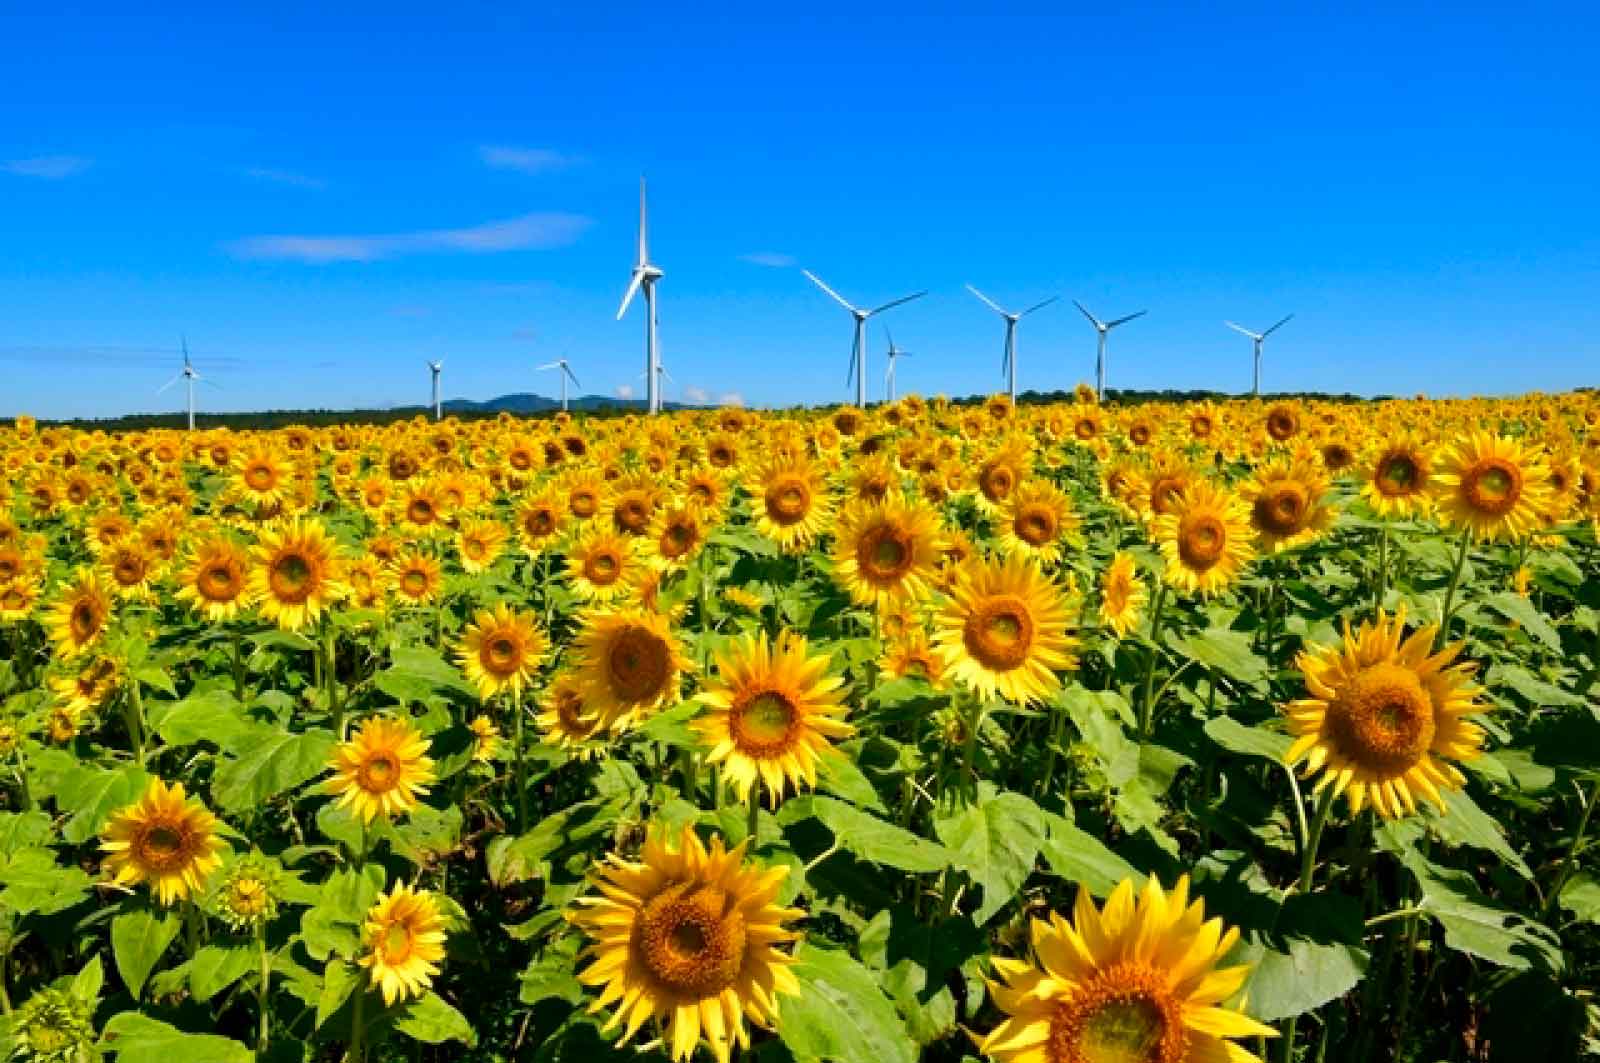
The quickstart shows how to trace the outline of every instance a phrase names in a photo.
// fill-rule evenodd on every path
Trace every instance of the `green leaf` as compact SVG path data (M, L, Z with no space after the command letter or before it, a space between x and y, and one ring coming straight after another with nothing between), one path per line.
M1529 600L1511 591L1502 591L1482 601L1482 605L1519 624L1522 628L1552 651L1559 653L1562 649L1561 640L1559 634L1544 615Z
M926 873L942 870L951 865L951 855L943 846L929 841L836 799L818 795L813 798L813 813L834 835L840 847L870 862L911 872Z
M321 888L318 903L306 911L301 920L300 933L308 953L314 960L325 961L331 955L353 956L360 944L359 928L372 904L385 885L385 872L381 865L371 864L359 871L343 868L332 873Z
M799 1063L915 1063L918 1050L890 1000L885 997L874 975L843 951L818 948L808 942L801 945L791 970L800 984L800 995L783 997L777 1026L780 1038Z
M137 800L148 787L149 776L139 765L129 764L119 769L104 769L88 765L80 765L61 779L57 792L57 805L63 811L71 810L73 814L62 829L62 838L73 845L81 844L100 832L112 812Z
M1443 816L1430 804L1425 806L1428 823L1448 844L1473 846L1493 853L1529 881L1534 879L1533 871L1518 853L1512 848L1499 824L1479 807L1464 791L1441 790L1449 809Z
M1039 851L1054 873L1061 878L1084 885L1094 896L1104 898L1124 879L1142 880L1142 876L1132 865L1111 850L1100 840L1059 815L1044 813L1048 834Z
M1486 677L1486 684L1492 687L1504 685L1520 695L1536 708L1545 708L1556 706L1585 706L1584 699L1538 677L1522 666L1501 663L1492 668Z
M259 726L235 755L225 760L213 780L212 796L221 810L235 813L258 808L277 795L302 784L325 771L336 740L330 731L316 729L295 733Z
M1208 737L1227 750L1239 754L1264 758L1279 764L1283 763L1284 757L1292 743L1291 738L1283 733L1260 726L1249 727L1228 716L1219 716L1206 721L1204 729Z
M1169 637L1170 645L1181 654L1195 660L1213 670L1248 685L1257 686L1263 684L1268 676L1268 662L1253 651L1249 635L1243 632L1213 627L1180 637Z
M819 788L863 808L886 815L887 810L874 786L846 750L840 749L831 754L821 757L819 761Z
M1067 713L1087 746L1103 764L1107 783L1114 787L1123 785L1138 774L1140 756L1139 745L1129 738L1124 726L1127 720L1123 710L1132 714L1125 699L1102 692L1092 692L1076 686L1066 687L1057 702Z
M523 971L520 981L519 999L522 1003L532 1005L548 999L557 999L574 1006L583 1003L584 989L574 973L577 967L576 955L581 942L579 935L567 935L546 950Z
M255 1054L243 1044L220 1035L187 1033L135 1011L117 1013L108 1021L102 1034L102 1046L115 1053L120 1063L254 1063Z
M141 904L119 913L111 922L111 939L116 966L131 995L137 999L152 971L179 932L181 920L176 913Z
M230 691L212 688L178 701L153 703L149 707L149 725L169 744L182 746L204 741L220 747L236 741L253 726Z
M51 817L41 810L21 813L11 812L0 812L0 858L9 857L18 850L42 844L49 836L51 829Z
M259 956L254 943L247 940L234 940L204 946L197 950L189 966L190 989L202 1001L208 1000L257 967L259 962Z
M1574 875L1563 885L1559 894L1559 902L1561 906L1571 912L1575 918L1591 923L1600 924L1600 880L1585 872L1581 872Z
M957 1013L956 999L948 984L948 975L984 951L984 937L972 920L961 918L927 922L906 906L898 906L878 913L860 935L860 949L865 965L882 973L882 984L894 1001L914 1039L924 1047L954 1032Z
M1306 1013L1342 996L1360 982L1369 960L1366 952L1358 947L1340 942L1322 943L1296 937L1287 940L1287 949L1267 948L1261 950L1245 988L1250 1013L1262 1021L1269 1022Z
M104 968L101 956L96 953L72 979L70 991L74 997L93 1006L97 1001L104 984Z
M419 804L403 822L387 824L385 828L395 853L414 864L424 866L454 849L459 838L463 822L463 812L454 803L442 811L425 804Z
M1438 866L1413 849L1403 856L1402 862L1416 877L1423 893L1419 906L1437 918L1445 931L1445 941L1450 947L1505 967L1524 969L1536 968L1554 972L1562 970L1563 960L1559 941L1549 929L1486 898L1468 873Z
M316 1006L315 1028L320 1029L340 1010L353 993L367 981L367 972L355 963L340 959L336 959L329 962L325 968Z
M31 848L18 851L0 865L0 906L18 915L36 914L49 915L69 908L88 896L91 885L90 876L78 866L64 867L59 865L54 851L43 848Z
M975 922L982 926L1007 904L1033 869L1045 836L1045 822L1041 810L1028 798L1012 792L997 792L990 783L983 783L976 804L955 811L952 815L935 817L934 828L940 840L952 854L953 863L983 887L983 902L974 915Z
M419 1041L429 1044L440 1044L450 1041L460 1041L470 1046L476 1044L476 1034L470 1022L454 1007L430 990L424 995L411 1001L399 1010L394 1024L396 1029Z

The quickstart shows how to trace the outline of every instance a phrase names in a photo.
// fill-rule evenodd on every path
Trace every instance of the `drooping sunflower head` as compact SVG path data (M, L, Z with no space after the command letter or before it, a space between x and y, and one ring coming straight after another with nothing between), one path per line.
M1238 577L1244 564L1254 555L1253 536L1248 507L1239 496L1204 479L1197 479L1188 486L1173 510L1155 520L1153 533L1165 561L1164 581L1184 593L1209 595L1223 591Z
M1139 574L1134 558L1125 551L1118 551L1103 575L1101 583L1100 621L1113 630L1117 638L1126 638L1140 621L1148 600L1148 591Z
M75 712L86 712L98 708L119 685L125 670L115 657L108 656L93 656L80 663L68 674L51 678L49 682L52 690Z
M603 1030L624 1029L620 1042L625 1044L647 1021L659 1024L674 1063L689 1061L703 1039L719 1063L728 1063L733 1045L748 1049L750 1041L746 1020L768 1027L777 1021L780 994L798 995L800 988L790 969L793 957L778 947L800 936L784 925L803 916L799 910L780 907L775 901L789 868L763 869L746 860L744 843L730 852L717 836L706 846L687 826L677 836L651 831L636 862L612 854L598 872L601 892L581 898L566 917L593 940L584 955L593 961L577 975L583 985L603 987L593 1009L616 1005Z
M635 579L646 564L641 553L640 540L618 531L603 522L594 522L576 535L568 553L566 564L568 579L573 590L585 601L607 603L631 594Z
M1000 561L970 561L950 591L950 596L937 617L935 643L950 676L983 697L1000 697L1018 704L1043 700L1062 685L1058 673L1076 667L1073 651L1077 641L1069 634L1070 604L1067 592L1044 575L1034 562L1015 555Z
M842 703L842 679L828 676L829 654L812 654L805 638L785 631L774 644L763 634L741 638L715 656L716 673L698 697L705 710L693 724L707 750L707 764L723 764L725 774L744 801L759 779L775 807L787 787L815 786L817 763L822 756L834 754L829 741L851 736L855 729L838 718L848 710Z
M468 680L478 688L481 697L486 700L506 691L519 696L534 675L548 647L548 641L537 626L534 614L515 611L505 602L491 608L479 610L463 634L457 655Z
M105 632L112 615L112 598L110 590L102 576L93 568L82 566L66 586L50 612L48 627L58 654L69 659L82 653L95 643Z
M666 617L640 608L588 613L574 643L585 704L600 716L602 728L617 734L629 729L656 711L677 702L681 677L691 666Z
M859 604L880 606L896 601L920 599L930 592L930 585L941 556L941 541L938 515L928 506L907 502L892 495L877 503L854 502L843 510L835 527L833 576Z
M776 543L782 551L800 553L827 527L832 507L822 469L803 456L784 455L774 458L763 465L751 479L749 487L754 498L755 524L759 532Z
M264 617L275 622L284 630L297 631L313 623L345 593L337 546L320 521L296 519L263 530L252 552L256 562L250 574L250 593Z
M428 755L429 743L408 720L376 715L363 722L353 737L336 746L329 764L335 775L326 784L328 792L338 796L338 807L349 807L366 823L381 815L387 819L406 813L415 807L434 779L433 762Z
M1432 449L1418 437L1410 434L1403 434L1377 446L1360 470L1362 496L1380 516L1405 518L1427 514L1431 510L1435 460Z
M1462 788L1466 779L1450 761L1466 761L1478 757L1485 731L1467 717L1487 711L1471 678L1476 665L1454 662L1463 644L1431 652L1437 628L1431 625L1404 636L1404 607L1391 616L1383 611L1353 632L1347 627L1341 644L1304 651L1298 661L1309 695L1284 708L1294 741L1286 755L1287 764L1303 763L1306 775L1321 773L1316 790L1331 785L1347 797L1353 815L1369 804L1387 819L1416 811L1418 794L1442 810L1446 809L1441 790Z
M1060 559L1063 543L1077 537L1079 525L1070 500L1062 490L1048 480L1034 478L1025 481L1015 489L997 517L998 540L1004 553L1031 557L1043 564L1053 564Z
M182 783L169 784L155 777L139 800L114 812L101 836L105 869L119 885L130 886L148 882L160 903L166 906L199 893L212 872L220 866L220 854L226 845L215 833L219 821L195 798L187 797Z
M1122 881L1100 910L1082 886L1070 921L1053 912L1047 920L1030 920L1033 961L996 959L997 979L989 984L995 1003L1008 1017L979 1042L979 1049L999 1063L1185 1063L1202 1060L1260 1063L1260 1059L1229 1039L1244 1037L1273 1037L1277 1031L1224 1004L1238 993L1250 974L1250 965L1217 966L1238 941L1239 930L1205 918L1202 900L1190 901L1186 875L1169 892L1151 875L1136 895L1132 879Z
M1466 529L1478 540L1519 539L1541 529L1552 500L1547 469L1537 453L1517 440L1474 429L1444 450L1435 479L1435 499L1439 516L1447 526Z
M896 678L922 678L938 691L946 687L946 671L943 659L933 648L925 630L920 627L909 627L899 635L885 640L885 649L879 663L885 675Z
M1333 523L1335 512L1327 500L1328 484L1321 471L1307 461L1276 460L1258 469L1252 479L1241 487L1244 499L1249 506L1251 523L1263 548L1276 552L1305 545L1319 538Z
M398 882L389 892L380 894L369 911L362 928L363 950L356 961L368 970L371 985L381 991L386 1007L426 992L445 955L445 922L435 895Z

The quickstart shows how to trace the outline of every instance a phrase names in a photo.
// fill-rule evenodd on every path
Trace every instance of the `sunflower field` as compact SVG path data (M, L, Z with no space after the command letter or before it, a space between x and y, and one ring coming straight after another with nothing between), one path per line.
M0 439L0 1059L53 1063L438 1060L1109 1063L1565 1060L1600 1054L1600 817L1600 399L1589 393L1496 400L1102 405L1086 389L1055 406L906 400L865 411L687 411L660 417L452 420L372 426L111 434L16 421Z

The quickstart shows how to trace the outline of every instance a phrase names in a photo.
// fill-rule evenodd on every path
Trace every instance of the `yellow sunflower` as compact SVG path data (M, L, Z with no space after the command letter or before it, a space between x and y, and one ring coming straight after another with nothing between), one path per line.
M1148 600L1148 591L1139 573L1132 555L1124 551L1118 551L1103 575L1101 585L1100 621L1106 626L1111 628L1119 639L1126 637L1140 621Z
M1250 509L1250 519L1263 548L1274 553L1305 545L1316 540L1332 526L1336 512L1327 500L1328 486L1326 478L1317 467L1306 461L1276 460L1258 469L1250 481L1242 486L1241 492Z
M680 676L692 668L666 617L639 608L590 613L585 618L572 648L578 660L585 704L599 715L603 729L616 733L626 731L654 712L678 702Z
M1424 515L1431 511L1434 468L1434 456L1431 448L1414 435L1403 434L1376 448L1360 469L1361 495L1381 517L1398 517L1402 519Z
M971 473L974 499L981 513L988 517L997 517L1012 493L1026 478L1031 468L1030 448L1020 437L1012 436L1001 442L980 459Z
M380 990L386 1006L426 992L445 955L444 922L433 894L400 883L377 897L362 927L363 950L356 961L368 970L371 985Z
M571 674L562 674L552 682L543 699L543 709L535 718L535 723L546 742L584 759L596 753L600 748L594 741L600 729L600 715L586 708L582 687Z
M411 549L400 554L391 564L392 586L400 602L413 605L425 605L435 601L442 585L442 570L438 560L416 549Z
M488 700L507 690L517 697L531 680L548 646L548 641L537 626L533 614L515 611L505 602L490 609L479 610L463 634L457 655L468 680L477 687L482 698Z
M1435 481L1435 499L1441 521L1447 526L1466 529L1478 540L1518 539L1543 529L1545 514L1552 502L1548 471L1536 451L1515 440L1474 429L1443 452Z
M1196 479L1185 490L1168 513L1156 518L1152 531L1165 560L1164 581L1185 593L1209 595L1222 591L1237 578L1244 564L1254 556L1253 535L1248 509L1240 497L1203 479Z
M48 683L53 692L65 702L68 709L74 712L85 712L98 708L117 687L122 676L122 668L113 657L92 657L70 674L51 678Z
M406 719L377 716L364 721L353 737L337 746L328 765L336 773L326 784L327 791L338 796L338 807L350 807L368 824L380 814L386 818L408 812L417 806L419 796L428 792L428 784L434 780L433 761L427 755L429 743Z
M1485 731L1465 717L1488 711L1471 679L1477 665L1453 662L1463 647L1459 642L1436 653L1430 652L1438 627L1429 625L1404 638L1404 606L1392 616L1382 611L1352 634L1347 623L1342 644L1308 650L1297 658L1310 696L1285 706L1289 729L1296 739L1284 757L1291 766L1303 762L1305 775L1321 772L1316 791L1332 784L1335 795L1346 794L1352 815L1369 803L1386 819L1416 811L1418 793L1443 811L1442 789L1459 789L1466 783L1461 771L1445 760L1466 761L1478 757Z
M233 490L236 496L259 507L269 507L279 504L289 495L293 477L292 466L268 444L255 444L250 449L240 451L234 460Z
M580 598L588 602L606 603L628 595L645 564L640 553L639 541L630 535L618 531L604 523L596 522L577 535L568 551L566 567L570 585Z
M840 678L827 675L831 659L828 653L811 654L805 638L785 631L773 645L764 634L740 638L715 655L716 676L697 697L706 709L692 724L708 751L707 764L725 764L724 773L745 802L759 777L774 808L788 786L816 785L817 763L822 755L836 755L828 742L854 735L854 728L837 718L846 712Z
M763 870L745 862L746 842L728 852L719 836L707 846L686 826L673 848L663 833L651 832L636 862L612 854L599 871L599 894L582 897L566 917L594 940L582 955L592 961L577 977L584 985L604 987L589 1010L595 1013L616 1006L603 1031L624 1027L620 1043L626 1043L651 1019L663 1025L664 1046L676 1063L689 1060L703 1038L719 1063L728 1063L733 1045L748 1050L750 1042L746 1020L767 1027L777 1022L778 994L799 995L800 987L789 968L793 957L776 947L800 936L784 926L805 913L775 903L788 866Z
M175 595L179 600L190 602L192 607L212 623L221 623L234 619L242 607L248 605L249 558L245 550L226 537L217 536L201 542L194 550L191 558L178 575L179 587Z
M112 813L102 836L101 850L105 852L104 867L118 885L131 886L148 881L160 904L169 905L201 892L208 876L219 867L225 843L217 835L218 820L197 799L187 797L183 783L169 784L155 777L139 800Z
M40 596L40 589L36 580L27 576L18 576L0 583L0 622L14 623L25 619L30 616Z
M938 514L927 506L908 503L893 495L877 503L853 502L842 511L835 528L833 576L860 605L883 606L897 601L922 599L928 595L942 552Z
M509 534L504 526L499 520L479 518L463 522L458 529L456 539L457 551L464 571L475 575L486 571L501 554Z
M1060 559L1063 541L1076 537L1079 525L1068 496L1052 483L1042 479L1029 479L1018 485L1001 508L996 519L999 545L1003 552L1031 557L1042 564L1051 565Z
M944 661L930 644L927 634L920 628L908 628L898 636L886 640L885 650L878 663L885 675L896 678L916 677L924 679L935 689L942 689L946 686Z
M263 616L289 631L298 631L317 621L333 602L344 596L345 589L341 581L342 569L337 557L337 546L322 524L315 520L294 519L276 527L263 530L253 551L256 563L250 574L250 591Z
M81 567L65 588L48 615L47 626L59 656L70 659L82 653L99 639L107 627L112 611L111 592L103 579L94 568Z
M1000 697L1018 704L1043 700L1062 686L1058 673L1075 667L1068 594L1025 558L1013 557L999 561L971 562L961 572L936 620L935 645L950 675L982 697Z
M530 555L537 556L554 544L565 528L566 514L561 498L554 491L546 490L528 497L520 506L516 515L516 525L524 551Z
M1029 920L1033 962L1000 958L993 961L998 979L990 983L993 1000L1008 1018L978 1042L980 1050L999 1063L1258 1063L1259 1057L1231 1042L1231 1038L1278 1036L1275 1030L1223 1004L1238 993L1250 974L1250 965L1217 966L1238 942L1239 932L1205 916L1203 900L1190 901L1188 876L1180 877L1170 893L1151 875L1136 896L1132 879L1122 881L1100 910L1080 885L1071 921L1053 912L1047 920Z
M755 525L759 533L776 543L783 552L802 553L826 528L831 514L831 502L827 495L827 486L821 469L804 457L780 457L770 460L752 477L749 487L754 499Z
M681 569L693 560L703 546L708 532L702 509L695 503L676 502L658 506L644 540L648 545L647 555L652 566L663 572Z

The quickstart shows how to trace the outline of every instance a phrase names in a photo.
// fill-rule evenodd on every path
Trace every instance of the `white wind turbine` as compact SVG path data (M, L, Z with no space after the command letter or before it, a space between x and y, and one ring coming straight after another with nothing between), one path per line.
M1107 338L1109 333L1113 328L1144 315L1147 311L1143 310L1108 322L1102 322L1097 318L1080 303L1073 299L1074 304L1097 330L1098 336L1096 372L1096 393L1103 401L1105 394L1105 371Z
M195 396L194 385L196 381L202 381L213 387L220 387L213 382L203 377L194 369L187 349L186 338L181 338L181 343L184 365L182 370L157 391L158 396L182 379L186 382L187 398L187 425L189 432L195 429Z
M676 385L676 381L665 368L664 365L658 362L656 366L657 378L657 388L658 400L663 406L665 402L665 383L670 382ZM644 374L640 374L640 378L644 378Z
M442 368L442 360L431 360L426 363L431 372L432 398L432 404L436 422L442 418L441 393L440 383Z
M920 298L928 293L923 291L902 297L869 310L861 310L849 303L808 270L802 270L805 276L852 314L855 323L852 349L847 378L847 386L854 380L857 390L856 405L864 410L867 405L866 366L866 321L872 317L896 306Z
M567 359L561 358L554 362L537 367L538 371L559 370L559 375L561 391L561 408L564 413L568 410L568 380L576 387L582 387L571 370Z
M886 387L886 397L888 402L894 402L896 397L896 362L899 358L909 356L912 352L898 348L893 340L892 333L885 325L885 330L889 343L887 354Z
M1253 343L1253 377L1252 396L1260 397L1261 366L1264 341L1269 335L1295 316L1291 313L1261 333L1256 333L1230 321L1224 321L1227 326L1251 338Z
M648 253L645 179L640 177L640 216L637 245L637 260L632 272L630 281L616 318L621 320L636 292L643 290L647 314L646 342L646 363L647 411L652 414L660 412L659 383L656 370L659 365L657 322L656 283L665 273L650 261Z
M1054 296L1036 304L1019 313L1008 312L972 285L967 283L968 290L1003 318L1005 323L1004 351L1002 365L1002 374L1007 377L1008 394L1014 403L1016 396L1016 380L1017 372L1015 339L1017 325L1020 319L1059 300L1059 296Z

